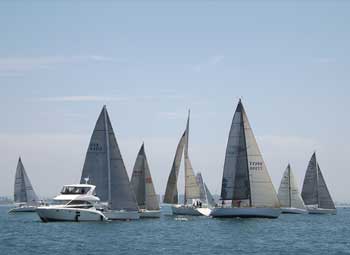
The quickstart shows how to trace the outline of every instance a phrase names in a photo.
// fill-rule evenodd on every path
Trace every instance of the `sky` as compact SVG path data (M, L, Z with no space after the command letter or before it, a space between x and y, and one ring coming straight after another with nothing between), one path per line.
M189 152L194 170L201 171L212 193L220 193L224 158L229 129L237 102L241 97L276 191L286 166L290 162L300 187L310 158L316 150L319 163L333 198L337 201L350 202L349 171L349 155L350 63L350 2L344 1L136 1L0 1L0 144L0 195L12 195L17 159L21 157L36 192L42 197L55 196L64 184L71 184L79 181L90 136L103 105L107 107L129 176L140 147L143 141L157 193L163 194L178 141L185 128L188 109L191 109ZM180 175L180 191L183 183Z

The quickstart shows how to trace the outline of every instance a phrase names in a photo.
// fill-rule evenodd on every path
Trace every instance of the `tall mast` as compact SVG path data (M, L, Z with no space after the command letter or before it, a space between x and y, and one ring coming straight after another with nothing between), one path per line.
M291 168L289 163L288 165L288 180L289 196L289 207L292 207L291 202Z
M315 158L316 174L316 184L317 200L317 204L319 208L320 205L319 189L319 172L317 160L316 156L316 152L315 154Z
M189 128L190 112L190 108L188 111L188 117L186 127L186 137L184 155L184 161L185 171L184 178L185 176L185 181L184 198L184 204L185 206L187 201L186 194L186 189L187 179L186 172L187 174L186 167L186 160L188 157L188 148L189 132Z
M106 106L104 105L103 109L104 111L104 119L106 134L106 143L107 157L107 161L108 179L108 205L110 208L111 204L111 172L110 155L110 149L109 138L109 134L107 118Z
M246 157L247 163L247 169L248 173L247 174L249 186L249 207L253 206L252 205L251 193L250 178L250 174L249 167L250 169L249 163L248 156ZM241 118L241 124L243 128L243 133L244 145L244 149L247 150L246 135L244 123L244 117L243 119L244 111L243 105L242 105ZM241 102L241 97L239 100L239 104L242 104Z

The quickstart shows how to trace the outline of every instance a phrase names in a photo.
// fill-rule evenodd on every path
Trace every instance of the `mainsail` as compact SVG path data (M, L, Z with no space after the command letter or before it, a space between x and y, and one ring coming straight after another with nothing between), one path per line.
M40 202L36 194L33 189L32 185L28 177L20 157L19 158L16 170L15 178L14 191L14 202L17 203L25 203L28 205L36 205Z
M283 175L279 188L278 193L278 197L281 207L305 209L305 206L299 192L298 186L294 177L293 173L291 169L290 165L289 163Z
M131 184L135 193L137 202L140 209L155 210L159 210L159 204L157 196L154 187L147 160L144 148L144 144L143 143L140 149L134 166L131 180Z
M233 118L228 141L226 152L222 184L221 197L222 200L232 200L233 206L237 201L239 205L241 200L246 200L249 206L256 207L279 207L279 204L276 193L256 141L243 106L240 99Z
M185 138L186 132L184 132L178 144L175 155L170 174L169 175L166 188L166 192L165 193L163 202L166 203L173 204L177 204L178 202L177 178L178 179L180 165L185 142Z
M114 210L137 210L137 205L126 170L116 139L107 111L106 106L104 106L100 114L95 126L86 155L81 178L81 183L85 183L85 179L88 178L90 183L96 186L96 195L104 202L108 202L109 209Z
M192 199L199 199L200 197L200 190L198 185L196 181L196 179L189 156L188 150L189 138L189 127L190 111L187 120L185 140L184 158L185 166L185 191L184 204L186 204L187 200Z
M308 165L304 180L302 192L302 197L306 205L316 205L320 208L329 209L335 209L335 206L327 187L318 163L316 158L316 154L313 153Z

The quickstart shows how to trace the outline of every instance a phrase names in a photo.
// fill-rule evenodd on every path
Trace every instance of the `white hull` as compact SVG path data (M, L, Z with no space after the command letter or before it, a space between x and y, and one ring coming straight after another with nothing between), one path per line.
M8 213L26 212L36 212L36 208L38 207L34 206L20 206L22 207L17 207L10 210Z
M278 218L281 212L281 208L252 208L254 207L238 208L229 207L227 208L217 207L212 210L212 211L210 215L213 217L228 218L232 218L236 217L243 218Z
M336 214L337 212L337 210L335 209L331 209L315 208L309 208L307 209L309 214Z
M160 218L161 212L160 214L160 210L140 210L139 213L139 217L142 218Z
M281 207L281 209L282 213L287 214L306 214L309 212L305 209L296 208L290 207L291 208L286 207Z
M66 208L51 207L38 207L37 210L36 210L40 218L43 222L58 221L74 221L78 222L83 221L106 221L107 219L102 212L99 211L93 208L91 209Z
M108 211L103 211L103 213L108 219L109 220L136 220L140 218L139 212L137 211L131 211L119 210L121 211L113 210L106 210Z
M172 209L172 213L175 215L181 215L198 216L203 216L201 215L209 216L203 213L209 213L206 211L211 209L207 208L199 208L191 206L177 205L175 205L171 207Z
M209 217L211 213L212 209L208 208L197 208L197 211L202 214L202 215L207 216Z

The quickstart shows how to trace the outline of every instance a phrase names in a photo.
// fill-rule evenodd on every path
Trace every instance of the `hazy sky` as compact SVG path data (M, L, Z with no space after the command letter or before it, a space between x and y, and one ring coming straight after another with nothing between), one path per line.
M144 142L157 192L163 194L178 140L186 127L187 109L191 108L190 139L190 154L195 171L201 171L213 194L220 192L224 155L230 126L238 98L242 97L251 124L276 189L286 165L290 162L301 187L307 164L313 151L317 151L320 165L334 199L338 201L350 201L349 172L349 158L350 61L350 1L297 1L208 1L175 1L97 1L58 1L50 4L44 1L0 1L0 117L0 195L12 195L16 163L20 154L35 189L40 196L54 196L63 185L78 182L91 133L103 105L106 104L127 169L130 175L140 145Z

